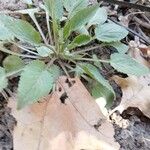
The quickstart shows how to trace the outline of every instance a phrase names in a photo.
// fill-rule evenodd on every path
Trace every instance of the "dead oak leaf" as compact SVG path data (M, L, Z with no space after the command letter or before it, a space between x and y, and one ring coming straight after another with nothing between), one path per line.
M129 76L129 77L125 79L117 76L112 77L121 88L123 92L123 95L122 100L119 106L115 108L115 110L119 110L121 113L129 107L138 107L146 116L150 118L150 75L146 75L148 76L138 77L140 78L133 76Z
M139 62L148 67L150 67L150 65L149 60L148 62L145 58L149 59L150 55L150 47L147 46L143 44L142 45L138 39L136 40L138 41L130 41L129 44L130 48L129 51L129 55L135 59Z
M29 106L19 111L16 110L16 103L14 100L10 100L9 105L12 109L12 115L16 118L17 122L13 135L14 139L14 150L61 150L79 150L83 149L88 150L115 150L119 149L119 145L114 140L114 130L112 124L106 120L106 119L102 114L98 106L83 85L78 78L73 79L74 84L72 86L67 82L66 77L61 77L58 81L56 87L56 91L52 95L47 97L40 102Z

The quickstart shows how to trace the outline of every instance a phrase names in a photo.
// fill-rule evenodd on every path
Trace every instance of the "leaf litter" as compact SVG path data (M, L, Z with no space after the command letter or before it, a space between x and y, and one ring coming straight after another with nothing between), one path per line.
M144 98L142 98L142 96L143 92L139 92L139 93L136 91L140 90L140 87L144 87L145 91L145 84L147 88L149 78L147 77L141 77L140 79L136 78L133 76L130 77L126 79L116 77L115 80L120 86L124 86L122 88L124 93L128 91L130 92L127 94L132 100L131 94L133 97L134 100L140 99L136 103L132 101L133 102L125 102L128 103L123 105L125 106L124 109L125 109L129 106L137 107L138 106L144 113L145 108L142 106L141 105L143 101L142 100L149 96L148 93L149 92L146 92L147 94L144 93ZM12 112L16 118L17 119L21 116L25 116L29 111L31 114L31 110L32 110L34 118L36 118L34 123L36 124L36 127L34 129L41 132L41 126L42 126L40 121L46 120L47 119L47 115L45 116L43 120L43 115L44 113L45 115L46 111L43 112L43 108L46 108L47 105L49 105L49 102L45 102L46 97L43 101L38 103L39 104L33 104L36 106L32 106L28 108L24 108L27 110L22 110L18 112L15 109L15 104L14 100L11 100L9 104L9 105L13 107ZM58 114L60 109L62 113L63 112L60 108L60 107L55 106L57 105L61 105L63 107L67 105L69 105L71 108L69 101L68 104L66 99L65 103L67 104L64 104L60 103L60 96L58 96L58 98L57 102L51 102L54 103L55 109L55 112L52 117L53 121L51 122L53 126L53 128L58 126L53 122L55 118L57 120L57 112ZM27 133L29 139L28 139L27 143L29 142L33 142L34 138L33 139L29 138L31 136L32 130L30 130L30 127L25 127L26 123L25 124L23 130L19 131L19 133L21 136L26 134L23 133ZM25 118L21 119L21 121L18 121L18 125L16 127L17 129L20 124L19 122L24 122L24 119L28 120L32 122L32 116L31 119L29 115L26 116L28 116L27 119ZM58 121L60 121L63 117L64 120L64 115L61 115L61 113L59 114L61 117L61 119L58 117ZM67 137L68 135L67 133L67 136L63 134L58 139L61 139L62 136L64 140L65 138L63 137ZM137 52L137 55L134 56L140 57L139 52L136 51L134 54ZM25 145L23 145L18 142L19 143L21 147L20 150ZM69 128L72 132L72 127L71 129L72 123ZM139 121L136 117L136 119L133 118L133 120ZM84 103L82 108L86 108ZM149 113L145 113L145 115L149 116ZM39 120L38 116L40 116L42 119L40 120ZM60 146L59 145L63 145L61 144L62 143L58 144L59 148L60 150ZM42 111L41 109L42 115L39 110L41 107ZM64 114L68 115L67 110ZM68 125L70 122L72 121L67 121L69 123L65 123ZM37 139L39 140L39 135L38 133ZM79 116L83 119L80 120L84 121L83 117ZM74 120L74 118L72 116L69 118L73 118L72 120ZM143 61L143 59L141 56L141 61ZM106 118L103 115L99 118L103 117ZM16 130L15 128L14 135L15 135ZM68 131L68 126L67 126L67 130L65 131ZM125 136L125 134L122 134L122 136ZM43 136L42 136L40 137L42 140ZM141 81L142 83L142 84L138 82ZM137 96L136 93L138 93L139 94ZM75 109L73 106L71 107L74 109ZM73 141L70 145L68 146L72 145ZM35 135L36 138L36 132L34 135ZM64 97L67 95L65 94L63 95L65 95ZM56 107L57 108L59 109L56 110ZM37 126L39 124L40 127ZM53 141L57 141L57 138L56 140ZM33 109L30 108L34 107L33 108ZM114 133L111 134L114 135ZM66 139L65 143L67 141ZM35 145L38 143L34 142L36 143ZM27 144L30 145L30 144L31 143ZM126 89L125 91L123 90ZM144 91L143 89L141 90ZM77 95L79 94L78 92ZM123 102L120 104L121 105ZM69 111L70 113L70 108ZM22 113L20 112L23 111ZM133 135L136 136L138 135ZM15 140L14 143L15 145ZM124 95L123 97L125 97ZM126 142L125 144L127 144ZM145 60L144 61L145 63ZM147 65L147 62L146 63ZM76 92L76 89L75 90ZM145 105L146 107L146 104ZM123 109L122 110L123 112ZM16 117L17 116L19 117ZM42 128L43 130L43 127ZM43 134L40 134L41 135ZM32 140L29 140L30 139ZM56 103L56 105L55 104Z
M136 77L131 75L126 78L122 78L117 76L113 76L112 79L121 87L123 94L120 104L110 112L115 131L115 136L114 136L117 142L119 142L120 146L120 150L132 149L139 150L145 150L149 149L150 145L150 134L149 136L150 130L150 91L150 74L148 74L148 75L140 77ZM150 67L150 66L149 62L144 59L143 56L143 51L141 51L141 43L136 41L132 41L129 43L130 47L129 54L138 61L143 64L149 67Z
M17 150L24 148L30 150L59 150L61 145L61 150L97 149L104 150L109 149L113 150L119 149L119 143L115 142L114 135L114 130L112 125L107 119L101 112L98 106L94 101L86 89L78 78L71 79L73 84L72 86L67 82L66 77L61 77L58 81L56 86L56 90L53 94L46 97L40 102L24 108L24 109L18 111L16 108L16 104L15 100L11 99L8 104L12 111L12 115L17 119L17 125L14 130L13 134L14 142L14 149Z
M58 82L56 90L52 96L45 97L42 102L29 106L22 110L18 111L16 109L16 103L14 100L10 100L9 105L12 109L12 114L16 119L18 123L14 131L14 149L18 150L22 148L22 144L27 150L46 149L60 149L60 144L62 150L73 149L103 149L121 149L138 148L138 146L141 148L145 147L144 142L148 147L148 143L149 136L147 135L149 132L149 126L140 121L138 117L133 114L131 118L128 120L123 119L120 115L113 114L112 121L115 117L115 122L114 127L101 112L108 111L105 109L104 111L102 106L100 111L99 107L93 100L85 88L79 80L78 78L74 79L75 83L72 87L68 82L66 82L66 77L62 77ZM113 113L116 109L121 113L131 107L137 107L148 117L150 116L149 105L150 107L149 98L150 97L149 90L149 86L150 82L149 75L141 77L130 76L127 78L123 78L116 76L112 77L121 88L123 92L123 96L120 105L113 110ZM149 64L141 55L140 49L131 47L129 54L143 64L148 66ZM129 141L131 142L126 143L125 140ZM138 142L142 140L142 143ZM111 144L114 147L110 147ZM117 141L115 143L115 138ZM117 142L119 142L120 147ZM98 102L100 105L102 104ZM98 133L97 128L99 131Z

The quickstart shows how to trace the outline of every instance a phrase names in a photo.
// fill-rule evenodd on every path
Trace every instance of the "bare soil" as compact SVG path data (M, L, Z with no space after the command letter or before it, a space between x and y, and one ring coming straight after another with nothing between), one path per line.
M124 129L125 128L120 128L120 127L114 124L115 132L115 136L114 136L116 140L121 146L120 150L150 150L150 122L141 122L141 120L136 116L131 116L129 119L129 125L128 127Z
M0 106L0 150L13 150L13 138L12 133L14 128L16 124L15 118L11 115L10 114L11 111L6 105L7 102L6 101L3 97L4 96L0 95L0 103L1 101Z

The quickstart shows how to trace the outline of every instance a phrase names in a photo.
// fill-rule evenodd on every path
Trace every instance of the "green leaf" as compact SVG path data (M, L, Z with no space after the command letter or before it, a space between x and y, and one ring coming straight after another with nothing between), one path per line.
M76 2L76 0L63 0L63 4L66 10L66 11L70 12L73 8Z
M88 2L90 1L87 0L77 0L74 4L72 8L69 13L69 17L68 15L69 18L73 17L76 13L84 8L86 8L88 6Z
M0 23L2 23L9 31L13 35L17 38L22 41L28 42L32 44L36 44L35 45L40 43L41 42L41 38L39 33L35 30L33 26L27 22L19 19L16 19L12 17L6 15L0 14Z
M130 47L120 42L114 42L107 44L113 47L117 49L116 50L120 53L125 54L128 50L129 48Z
M67 39L71 32L76 30L85 25L93 16L96 12L99 7L100 6L92 6L85 8L77 12L76 15L73 16L66 24L64 28L64 38Z
M5 69L1 67L0 68L0 92L5 88L7 87L8 82L6 76Z
M102 24L107 20L107 12L105 8L99 8L93 17L93 19L92 17L90 21L89 21L87 26L90 27L91 25L95 25Z
M69 13L69 18L76 14L78 11L88 6L88 0L63 0L63 3L65 8Z
M32 0L23 0L26 4L31 5L33 4Z
M103 97L105 100L106 98L107 104L106 106L109 107L111 106L114 99L114 94L104 86L102 84L98 83L94 83L92 86L91 92L93 97L96 99L101 98L99 97Z
M84 70L85 73L98 82L108 89L109 91L113 93L113 94L115 98L115 93L113 89L109 83L100 73L98 69L94 66L90 64L86 63L82 63L81 65L80 63L80 67Z
M51 69L50 67L49 70L45 64L42 61L36 60L27 65L21 75L20 82L19 80L18 97L18 107L19 109L29 104L31 104L37 101L38 101L38 99L44 96L48 95L48 94L52 88L54 83L56 79L56 76L58 76L58 67L54 67Z
M9 41L14 39L14 35L0 22L0 40L5 40Z
M111 59L110 62L111 66L115 68L117 71L122 72L126 74L139 76L144 75L150 73L149 67L148 69L146 66L145 66L141 64L134 59L127 55L118 53L115 53L111 55Z
M79 77L84 74L84 70L80 67L82 66L78 66L81 64L77 65L76 66L72 71L76 72L75 73L75 76Z
M63 4L62 0L44 0L45 4L46 7L48 11L50 16L54 19L57 20L61 20L61 19L63 16Z
M102 69L102 65L101 62L98 61L99 59L96 54L93 54L92 56L94 60L95 60L94 65L100 69Z
M39 55L43 57L47 57L52 54L53 54L53 50L48 48L48 47L45 46L41 46L36 48Z
M77 33L82 34L89 35L89 33L85 26L83 26L76 30Z
M72 42L70 42L72 43L68 45L68 48L69 50L74 48L77 47L85 45L91 41L92 40L91 36L85 35L84 34L76 36Z
M62 73L60 69L57 65L51 65L49 69L48 67L48 72L52 75L54 82L55 82Z
M102 25L99 25L96 27L95 32L96 37L99 41L106 42L114 42L119 41L124 38L128 35L128 31L125 28L118 25L114 23L106 23Z
M24 61L20 58L17 56L11 55L7 57L6 57L3 62L3 67L5 68L6 72L12 72L20 69L24 67L25 65Z

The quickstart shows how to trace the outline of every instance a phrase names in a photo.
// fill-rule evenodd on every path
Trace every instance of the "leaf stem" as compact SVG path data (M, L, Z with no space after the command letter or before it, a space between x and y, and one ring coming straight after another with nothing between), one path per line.
M32 58L37 59L41 57L29 55L20 54L9 50L3 47L0 47L0 51L5 52L5 53L17 56L21 57Z
M72 82L70 80L71 78L68 72L63 63L64 62L58 61L59 64L65 73L70 83Z
M82 50L74 52L72 53L75 54L85 53L85 52L94 50L101 47L100 46L99 44L98 46L96 46Z
M19 48L25 51L35 55L40 56L39 54L32 51L26 48L25 47L14 42L10 42L15 45Z
M53 58L48 62L47 67L48 68L53 64L56 59L57 58Z
M29 15L35 24L41 35L45 44L48 44L48 41L47 41L45 36L36 18L34 14L33 13L29 13Z
M18 45L18 47L25 51L35 55L40 56L39 54L29 50L24 47Z
M16 74L22 71L23 71L24 68L20 68L22 69L19 69L15 71L8 73L6 75L7 78Z
M58 55L59 51L59 45L58 32L58 27L57 20L55 14L55 12L53 12L53 8L51 13L52 21L52 27L54 39L55 49ZM52 0L52 7L54 7L53 4L54 4L54 0Z
M88 61L97 62L110 63L110 60L103 60L99 59L97 60L89 58L73 58L76 60L81 60Z
M50 43L52 45L54 45L53 39L52 38L50 26L49 19L49 15L47 11L46 12L46 20L48 32Z

